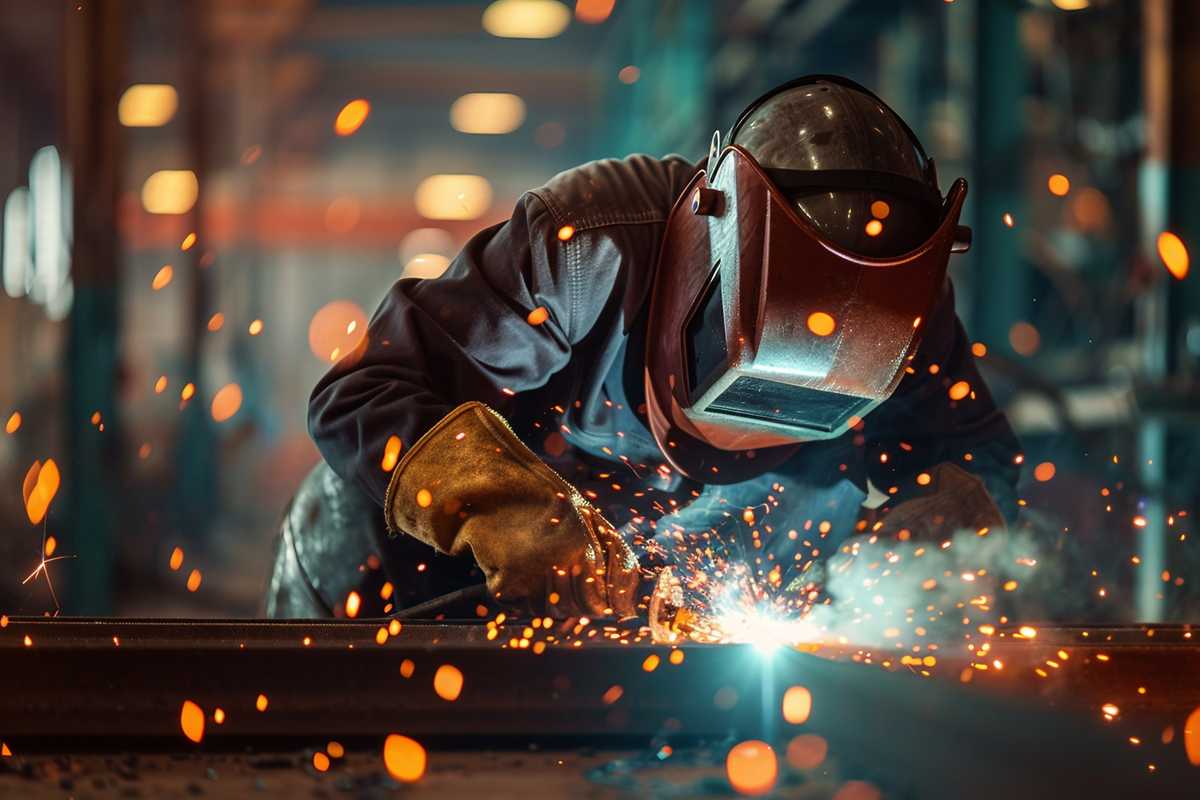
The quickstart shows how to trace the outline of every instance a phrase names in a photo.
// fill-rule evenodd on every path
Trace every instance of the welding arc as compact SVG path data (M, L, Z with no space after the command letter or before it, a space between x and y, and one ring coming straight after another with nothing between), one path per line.
M478 584L448 593L400 611L390 616L395 619L418 619L435 616L444 610L462 602L476 601L483 600L487 594L486 584Z

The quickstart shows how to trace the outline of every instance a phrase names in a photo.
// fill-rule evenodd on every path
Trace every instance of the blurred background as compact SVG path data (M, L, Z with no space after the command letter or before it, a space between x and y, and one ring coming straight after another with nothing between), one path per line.
M9 613L240 616L259 614L278 517L301 478L319 457L304 428L307 394L330 362L352 347L384 291L400 276L435 277L471 233L508 216L519 194L578 162L639 152L701 156L714 129L727 127L745 103L776 83L810 72L842 73L874 89L905 117L937 160L944 189L959 174L971 182L966 219L976 232L973 251L952 264L959 306L983 369L1025 443L1024 512L1055 549L1083 564L1063 587L1058 615L1081 620L1188 619L1200 612L1200 575L1191 533L1200 487L1200 278L1188 275L1188 247L1199 241L1200 5L1186 0L713 0L497 0L491 3L378 0L8 0L0 5L0 255L0 609Z

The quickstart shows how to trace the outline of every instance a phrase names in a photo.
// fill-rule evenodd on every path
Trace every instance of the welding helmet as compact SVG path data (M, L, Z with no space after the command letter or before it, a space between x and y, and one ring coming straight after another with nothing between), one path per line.
M932 162L909 127L878 97L849 79L819 75L792 80L759 98L743 111L724 140L714 133L707 162L676 201L668 220L651 292L645 365L646 412L652 433L667 461L686 476L707 483L735 483L766 471L790 457L803 442L838 437L891 395L903 376L942 287L950 254L968 248L971 231L958 223L967 187L958 179L943 199Z

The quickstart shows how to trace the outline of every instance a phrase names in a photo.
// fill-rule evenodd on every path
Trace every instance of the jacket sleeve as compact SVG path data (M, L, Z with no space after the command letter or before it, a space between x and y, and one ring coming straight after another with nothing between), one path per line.
M370 321L364 345L337 363L317 384L309 401L309 430L325 460L341 478L359 483L381 506L390 476L384 457L388 440L395 435L405 450L452 409L466 400L479 400L504 413L515 393L541 386L568 363L572 352L568 335L571 291L566 242L559 241L552 217L539 197L529 192L521 199L510 219L474 235L440 278L429 280L401 279L393 285Z
M890 495L892 505L922 493L916 478L941 462L951 462L981 477L1001 512L1011 523L1017 516L1016 486L1019 475L1019 443L1003 413L998 409L977 368L963 327L955 312L952 286L948 278L917 352L894 395L864 418L867 474L878 489Z

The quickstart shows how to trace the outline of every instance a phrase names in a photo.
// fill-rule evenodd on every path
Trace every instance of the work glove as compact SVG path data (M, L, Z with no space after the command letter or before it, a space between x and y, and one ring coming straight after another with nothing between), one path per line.
M486 577L488 589L501 602L557 617L586 616L629 616L634 614L639 575L637 558L609 523L570 485L525 446L499 414L479 402L464 403L448 413L410 449L395 468L384 500L388 532L404 532L447 554L472 555Z
M950 536L957 531L965 529L977 532L1003 530L1006 526L1004 518L979 477L949 462L942 462L929 471L931 481L923 487L920 495L904 501L891 508L885 506L879 518L883 524L882 531L892 535L902 535L901 531L908 531L908 538L927 541Z

